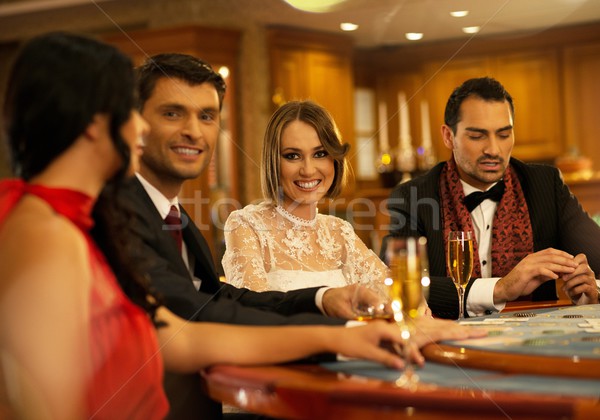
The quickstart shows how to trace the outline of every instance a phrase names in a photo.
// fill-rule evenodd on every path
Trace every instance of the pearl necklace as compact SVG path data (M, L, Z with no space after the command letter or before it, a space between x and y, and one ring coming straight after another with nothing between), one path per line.
M282 207L281 205L277 205L275 208L278 213L283 217L294 224L294 225L298 225L306 227L314 227L317 221L318 209L316 209L317 211L314 218L310 220L304 219L292 214Z

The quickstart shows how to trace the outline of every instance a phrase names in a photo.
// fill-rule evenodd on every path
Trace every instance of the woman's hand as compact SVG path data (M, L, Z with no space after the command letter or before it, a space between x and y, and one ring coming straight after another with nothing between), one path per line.
M400 369L404 367L404 363L400 355L403 344L400 327L396 324L383 321L373 321L365 325L336 330L336 334L331 334L332 346L331 351L349 357L366 359L378 362L390 367ZM419 350L424 345L442 340L455 340L482 337L488 334L486 330L470 327L462 326L453 321L441 320L425 317L416 321L412 341L414 347L411 351L412 362L422 365L425 361Z

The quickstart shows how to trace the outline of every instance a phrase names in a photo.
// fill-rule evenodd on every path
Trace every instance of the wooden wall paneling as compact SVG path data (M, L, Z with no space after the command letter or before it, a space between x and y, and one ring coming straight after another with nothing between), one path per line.
M562 153L564 141L561 130L561 115L559 109L561 98L558 65L558 54L554 48L541 51L530 51L523 53L503 54L494 56L494 68L491 75L501 82L513 98L515 106L515 144L513 155L518 158L528 161L552 161Z
M444 146L439 128L444 124L444 114L446 103L453 90L467 80L471 78L481 77L489 75L491 70L491 65L487 57L474 57L472 58L465 58L455 59L451 61L433 61L425 63L423 67L424 74L426 98L428 99L430 111L430 119L432 126L432 137L438 160L442 161L450 158L451 152Z
M600 114L600 42L591 44L572 46L564 50L564 92L565 134L567 147L572 146L577 146L582 155L591 158L594 163L594 168L598 169L600 160L600 149L598 145L598 122Z
M311 99L328 109L334 118L345 141L351 144L352 149L355 149L354 128L354 83L352 69L352 41L349 37L337 35L304 31L290 28L272 27L266 32L269 51L272 86L273 104L274 109L289 100L298 100ZM343 196L352 195L355 182L351 182L344 191ZM350 162L353 167L356 161L355 156L351 153L349 157Z
M337 124L344 141L353 145L349 156L350 162L356 162L355 154L356 154L354 138L354 106L353 83L350 58L342 55L333 55L318 51L307 53L308 83L308 90L313 98L330 112Z
M598 52L600 41L600 22L550 29L533 33L518 33L496 36L475 38L466 43L460 40L358 50L356 54L356 68L361 80L370 75L376 79L385 78L392 74L410 71L419 71L423 73L430 105L431 120L442 122L444 105L452 89L469 77L493 75L506 85L515 97L517 110L515 155L526 160L549 161L568 150L570 146L578 146L582 153L595 161L600 158L600 149L594 146L596 116L600 107L596 98L600 98ZM438 143L440 158L447 158L450 154Z
M302 50L296 49L274 49L270 52L271 56L271 69L273 92L273 110L290 100L301 100L308 99L309 93L306 88L308 83L305 60L305 54Z

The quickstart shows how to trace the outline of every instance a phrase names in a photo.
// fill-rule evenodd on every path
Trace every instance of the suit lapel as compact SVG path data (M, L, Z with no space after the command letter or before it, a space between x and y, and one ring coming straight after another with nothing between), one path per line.
M163 221L156 207L138 179L134 177L130 183L132 198L135 202L135 211L142 216L143 221L147 225L144 229L149 231L156 239L152 241L155 247L165 259L169 261L178 273L192 279L175 242L166 230L163 230ZM201 280L201 291L209 293L218 292L220 284L208 245L186 211L180 206L184 227L182 235L188 251L188 255L192 255L194 262L194 275Z
M135 207L134 211L141 216L141 223L145 226L141 227L150 239L152 246L158 254L168 261L175 271L180 275L188 277L192 281L190 274L183 260L175 242L167 231L163 229L164 222L158 210L142 185L135 176L130 182L132 196L128 197L133 200Z
M183 239L186 245L189 254L193 255L195 263L194 270L194 275L202 280L201 287L202 291L212 293L216 292L219 287L219 279L212 259L212 255L205 239L195 225L185 210L180 206L182 217L187 222L183 222L184 226L183 233Z

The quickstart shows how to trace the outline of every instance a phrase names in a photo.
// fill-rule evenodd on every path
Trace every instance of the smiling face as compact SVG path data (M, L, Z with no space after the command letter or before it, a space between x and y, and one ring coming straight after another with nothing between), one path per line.
M456 128L456 134L446 125L442 126L442 134L444 143L453 153L461 179L474 187L484 190L502 178L509 162L514 143L513 119L508 102L504 101L486 101L476 97L469 97L463 101L460 107L460 119Z
M165 77L157 81L153 92L143 106L142 117L149 123L150 131L145 140L145 148L141 159L140 174L158 189L168 198L176 196L185 180L198 177L209 163L214 150L220 129L219 100L215 87L208 82L193 86L179 79Z
M280 180L283 190L285 207L291 212L299 217L310 218L317 202L325 195L332 185L335 173L333 158L327 153L320 140L315 129L310 125L299 120L294 120L284 128L281 138L280 165Z

